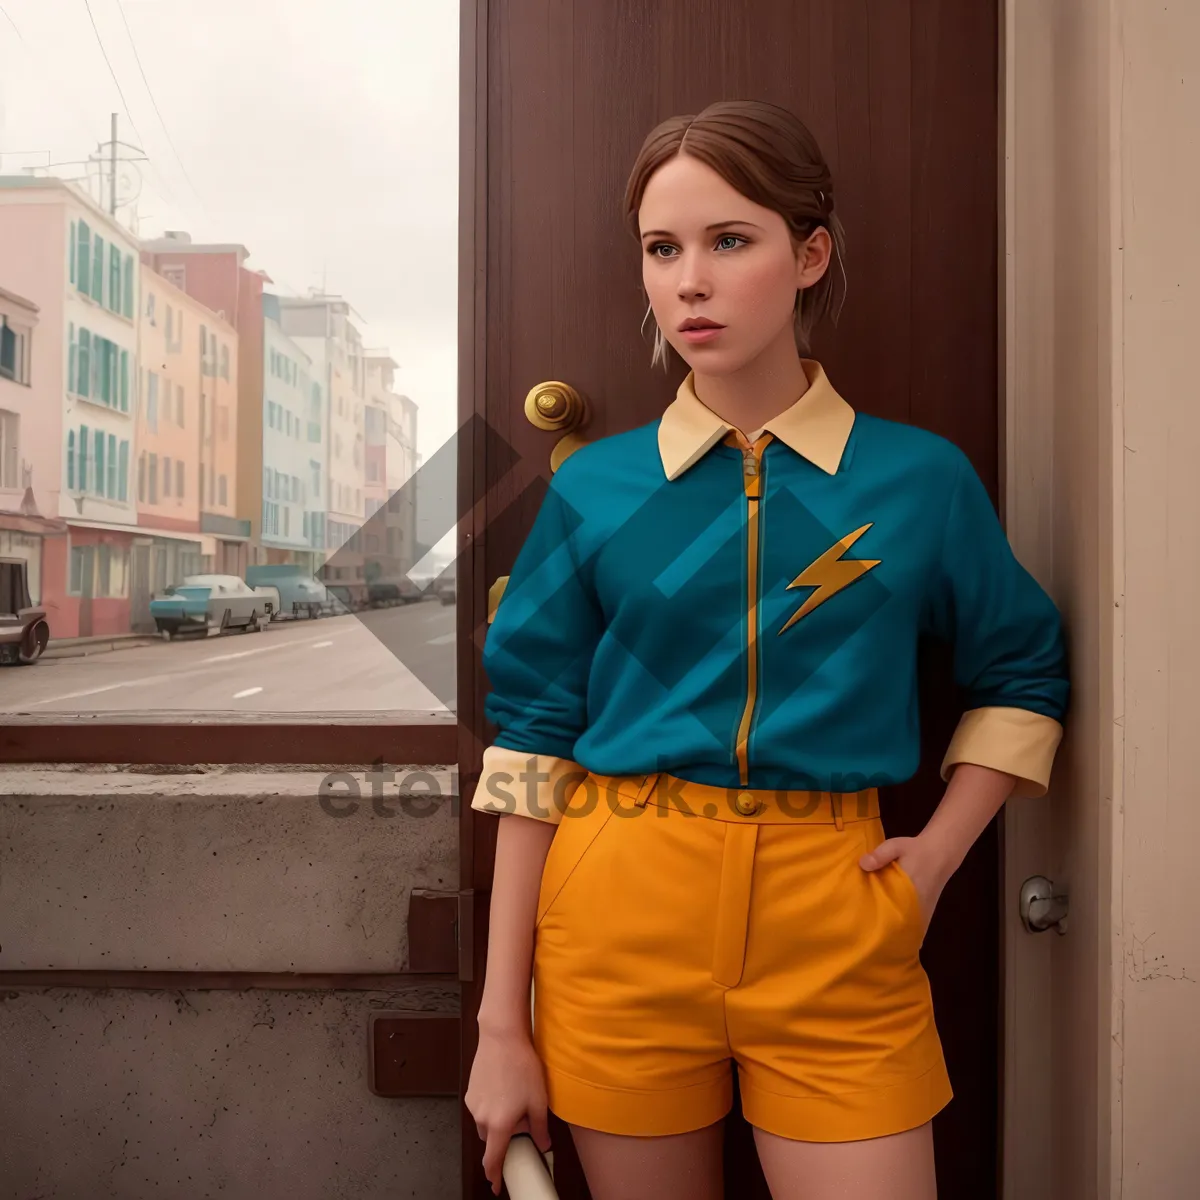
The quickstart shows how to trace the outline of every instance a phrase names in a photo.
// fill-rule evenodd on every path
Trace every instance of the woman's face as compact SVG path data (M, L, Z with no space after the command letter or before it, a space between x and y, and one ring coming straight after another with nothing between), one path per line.
M702 374L725 375L742 369L782 336L792 339L793 311L797 290L817 282L827 267L832 245L827 231L819 227L797 251L782 215L745 197L706 164L684 153L665 162L648 181L639 211L644 285L656 320L667 341L691 367ZM688 331L687 324L705 318L710 327Z

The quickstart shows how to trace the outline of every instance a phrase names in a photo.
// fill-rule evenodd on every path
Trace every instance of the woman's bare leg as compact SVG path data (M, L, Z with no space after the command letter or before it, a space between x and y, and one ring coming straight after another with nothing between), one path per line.
M614 1135L574 1125L570 1126L575 1145L593 1200L723 1200L722 1180L724 1124L722 1120L705 1128L683 1134L648 1137Z
M794 1141L754 1128L754 1134L760 1160L773 1200L894 1200L936 1200L932 1124L928 1124L894 1135L852 1142L822 1143Z

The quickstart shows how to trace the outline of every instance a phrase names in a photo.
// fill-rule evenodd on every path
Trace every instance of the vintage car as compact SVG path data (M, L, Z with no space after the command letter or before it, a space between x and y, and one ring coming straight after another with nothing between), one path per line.
M27 565L23 559L0 558L0 662L28 665L38 661L49 643L49 629L45 609L32 605L28 588Z
M246 581L249 586L259 590L274 589L278 597L273 617L290 618L314 618L332 611L331 601L325 586L303 567L295 564L261 565L247 567Z
M159 632L169 639L188 633L205 633L214 627L223 633L232 629L261 631L269 621L268 605L272 603L271 598L257 591L237 576L209 574L186 576L180 584L171 586L150 601L150 614Z

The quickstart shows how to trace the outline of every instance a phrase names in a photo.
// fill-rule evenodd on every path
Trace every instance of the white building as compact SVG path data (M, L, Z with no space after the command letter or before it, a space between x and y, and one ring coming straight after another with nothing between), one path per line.
M326 417L326 541L325 558L330 564L323 577L329 584L360 585L364 584L364 558L360 535L364 515L365 445L365 372L361 336L352 321L349 303L338 297L319 295L306 298L279 297L281 330L310 357L313 373L324 385Z
M269 563L301 563L314 571L323 561L327 530L326 508L327 482L326 448L327 424L325 392L308 353L281 329L279 297L264 292L263 483L263 505L261 539Z

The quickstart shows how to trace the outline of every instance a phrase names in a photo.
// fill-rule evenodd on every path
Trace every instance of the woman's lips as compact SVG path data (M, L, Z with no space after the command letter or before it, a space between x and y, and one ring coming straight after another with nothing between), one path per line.
M681 336L692 344L704 343L712 340L723 331L724 326L709 326L705 327L685 329L681 331Z

